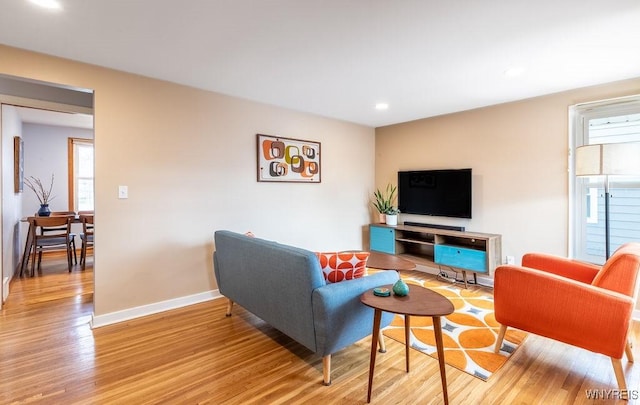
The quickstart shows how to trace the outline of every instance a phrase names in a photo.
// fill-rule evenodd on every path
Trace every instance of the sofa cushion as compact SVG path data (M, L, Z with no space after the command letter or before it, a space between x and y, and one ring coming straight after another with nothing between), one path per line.
M333 283L362 277L366 275L366 262L370 254L369 252L361 251L347 251L345 252L316 252L316 256L318 257L325 279L328 283Z

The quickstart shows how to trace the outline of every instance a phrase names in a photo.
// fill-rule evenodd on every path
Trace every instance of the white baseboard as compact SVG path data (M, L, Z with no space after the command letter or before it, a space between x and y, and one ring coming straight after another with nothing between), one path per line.
M2 280L3 284L2 289L3 295L1 298L3 303L7 298L9 294L10 286L10 281L9 277L4 277L3 282Z
M90 323L92 329L158 313L191 305L223 297L218 290L212 290L210 291L151 304L97 316L93 313ZM433 274L438 274L438 269L424 266L419 266L418 270ZM640 321L640 309L635 309L632 316L634 320ZM493 280L482 276L483 286L485 283L493 285Z
M155 303L141 306L97 316L93 313L90 323L92 329L133 319L183 307L215 299L223 297L217 289L214 290Z

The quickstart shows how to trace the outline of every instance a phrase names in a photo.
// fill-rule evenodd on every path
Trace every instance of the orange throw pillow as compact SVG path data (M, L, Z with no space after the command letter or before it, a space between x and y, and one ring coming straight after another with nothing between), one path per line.
M366 263L370 253L363 251L350 251L346 252L316 252L316 256L318 257L325 279L328 283L336 283L341 281L353 279L362 277L366 275Z

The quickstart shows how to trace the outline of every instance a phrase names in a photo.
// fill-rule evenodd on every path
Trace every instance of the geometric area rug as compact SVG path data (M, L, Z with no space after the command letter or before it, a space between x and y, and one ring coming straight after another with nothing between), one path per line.
M417 284L435 291L448 298L453 304L455 309L453 313L441 318L445 363L485 381L494 373L501 368L524 340L528 333L508 327L499 355L493 352L500 326L495 320L493 308L493 297L481 292L475 292L449 284L444 284L440 282L402 277L407 284ZM437 353L431 317L421 317L413 316L411 320L410 347L437 359ZM404 344L404 327L403 316L396 314L392 324L383 330L384 335Z

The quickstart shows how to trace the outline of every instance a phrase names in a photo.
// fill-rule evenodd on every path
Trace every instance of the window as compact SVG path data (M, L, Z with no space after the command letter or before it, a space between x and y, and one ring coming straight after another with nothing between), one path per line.
M94 149L93 140L89 139L69 138L68 142L69 160L69 209L73 211L81 211L94 210Z
M571 132L571 143L575 148L583 145L640 141L640 96L582 105L573 107L573 128ZM604 177L576 177L572 172L571 178L572 190L570 198L571 218L570 233L572 256L577 259L602 264L605 260L605 225ZM640 176L609 176L610 206L610 249L612 253L621 245L630 241L640 241Z

